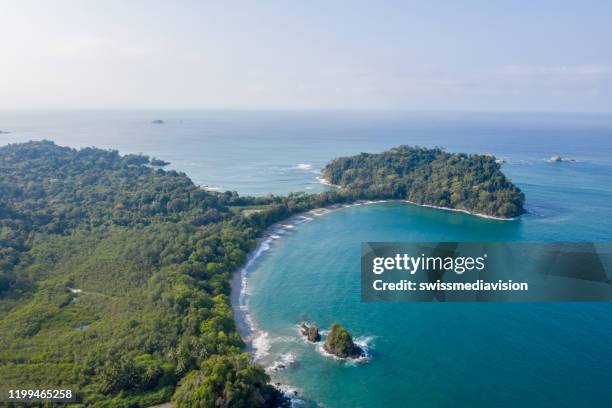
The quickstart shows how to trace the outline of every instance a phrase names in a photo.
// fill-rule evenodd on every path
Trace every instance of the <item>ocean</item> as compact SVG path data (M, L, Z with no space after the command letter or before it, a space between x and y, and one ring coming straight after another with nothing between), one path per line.
M332 158L362 152L378 152L400 144L443 147L450 151L493 154L506 161L501 168L525 193L527 214L516 221L494 221L464 214L393 202L353 206L295 220L273 231L246 270L247 284L243 298L255 338L253 346L257 361L267 368L274 381L297 393L294 403L298 406L355 407L492 407L536 406L543 407L612 407L612 305L591 303L477 304L377 304L360 302L359 258L361 241L611 241L612 225L612 115L560 114L393 112L306 112L150 111L0 112L0 138L0 145L44 138L73 147L93 146L116 149L123 153L142 153L172 162L170 168L185 172L195 183L212 190L234 190L242 194L281 194L293 191L317 192L329 188L318 182L319 170ZM325 327L338 320L368 349L368 359L354 364L336 360L301 339L296 324L307 319ZM575 162L549 163L545 160L554 155L571 156ZM161 118L165 124L150 123Z

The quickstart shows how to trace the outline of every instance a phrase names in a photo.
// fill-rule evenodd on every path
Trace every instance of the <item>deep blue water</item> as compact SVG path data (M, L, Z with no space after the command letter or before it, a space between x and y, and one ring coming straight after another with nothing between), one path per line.
M0 112L0 130L12 132L0 135L0 144L46 138L65 145L115 148L124 153L140 152L172 161L172 168L184 171L199 185L251 194L284 193L291 191L319 191L324 188L317 180L318 171L328 160L341 155L380 151L399 144L442 146L451 151L491 153L508 161L502 169L526 194L529 213L516 222L486 220L462 214L399 204L383 204L345 208L300 224L270 244L270 248L249 269L249 308L261 335L258 341L261 364L268 365L283 359L296 361L286 369L271 373L275 379L298 389L303 396L329 407L413 406L417 407L612 406L612 306L605 304L364 304L359 299L359 254L361 241L459 240L488 241L610 241L612 231L612 115L508 114L457 114L382 112L306 112L142 112ZM367 364L352 365L327 358L300 340L294 325L306 317L326 326L337 319L349 328L356 337L367 342L373 355ZM553 155L572 156L577 162L550 164L544 160ZM158 118L167 122L161 126L149 123Z

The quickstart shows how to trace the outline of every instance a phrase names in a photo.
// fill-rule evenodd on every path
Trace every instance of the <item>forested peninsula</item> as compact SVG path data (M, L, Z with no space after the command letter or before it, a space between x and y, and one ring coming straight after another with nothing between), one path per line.
M440 148L429 149L416 147L400 146L378 154L361 153L355 156L339 158L332 161L323 170L323 175L329 183L342 187L345 194L365 199L403 199L418 204L461 210L472 213L501 218L511 218L523 214L524 194L505 177L494 157L490 155L471 155L460 153L449 153Z
M296 213L340 203L373 198L398 198L477 211L506 218L522 213L523 194L505 178L491 158L446 153L442 150L401 147L378 155L362 155L333 161L324 170L325 177L344 188L313 194L294 193L286 196L241 197L235 192L215 193L198 188L185 174L156 167L149 157L93 148L73 149L42 141L0 147L0 383L4 387L50 387L77 390L82 404L100 407L140 407L173 400L177 406L273 407L287 404L281 393L269 384L269 376L246 355L233 318L229 299L231 274L242 266L267 227Z

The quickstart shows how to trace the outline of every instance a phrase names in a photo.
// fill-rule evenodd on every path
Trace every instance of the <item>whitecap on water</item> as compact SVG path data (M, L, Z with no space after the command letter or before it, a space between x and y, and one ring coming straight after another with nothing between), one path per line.
M295 169L300 170L304 170L304 171L308 170L312 170L313 166L311 164L307 164L301 163L293 167Z

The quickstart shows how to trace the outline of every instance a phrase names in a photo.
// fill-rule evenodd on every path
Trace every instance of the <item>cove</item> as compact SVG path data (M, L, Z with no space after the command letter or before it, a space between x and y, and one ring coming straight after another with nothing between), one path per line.
M574 235L580 228L563 232L556 223L542 223L534 214L516 222L502 222L451 212L393 202L344 208L304 221L269 243L269 249L249 266L248 310L256 330L255 353L258 362L266 366L274 381L296 389L301 397L293 402L299 407L320 403L328 407L349 406L452 406L458 400L475 407L531 405L554 406L590 405L599 406L607 400L607 361L611 361L612 319L606 304L373 304L360 302L359 271L360 245L362 241L535 241L554 232L560 241ZM368 361L359 363L337 361L324 355L318 347L304 343L296 327L303 320L315 321L325 328L335 321L341 321L368 352Z

